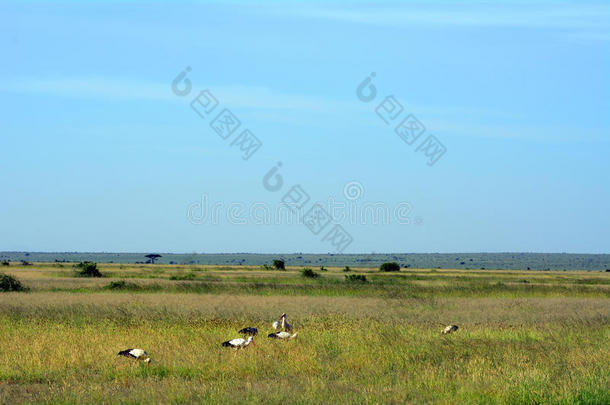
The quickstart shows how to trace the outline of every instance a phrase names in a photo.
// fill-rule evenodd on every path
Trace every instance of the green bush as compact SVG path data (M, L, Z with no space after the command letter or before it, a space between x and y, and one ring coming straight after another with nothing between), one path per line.
M6 274L0 273L0 292L9 292L13 291L18 292L23 291L27 291L28 289L22 285L20 281L14 277Z
M285 262L282 260L274 260L273 262L273 266L278 270L285 270Z
M385 262L387 263L383 263L380 267L380 271L385 272L395 272L400 271L400 266L398 263L394 262Z
M359 282L366 283L367 281L366 276L364 275L351 274L349 275L345 275L345 277L346 281L351 282Z
M101 272L97 268L97 263L93 262L85 261L73 266L75 267L77 276L82 277L102 277Z
M123 289L127 287L127 283L123 280L119 280L121 281L111 281L106 287L106 288L111 289Z
M5 266L10 266L10 262L6 260L4 260L3 262L2 260L2 265Z
M135 290L140 288L141 287L136 284L132 283L129 283L124 280L121 280L117 281L112 281L107 285L104 288L112 290Z
M345 272L350 272L351 270L352 269L348 266L344 266L346 267L342 270Z
M302 270L302 276L304 277L311 278L315 278L319 277L319 274L314 272L311 268L306 268Z
M197 277L196 276L195 274L191 272L191 273L175 275L170 276L170 280L193 280Z
M320 271L327 271L327 270L324 266L320 266Z

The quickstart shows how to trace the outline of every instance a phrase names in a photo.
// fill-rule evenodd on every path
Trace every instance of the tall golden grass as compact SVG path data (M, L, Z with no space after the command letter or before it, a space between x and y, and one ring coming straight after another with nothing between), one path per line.
M520 403L610 404L610 302L605 292L609 277L604 274L510 272L486 273L413 271L431 280L397 281L399 288L413 288L413 281L430 283L426 294L375 297L371 294L354 295L345 282L324 280L332 295L283 294L281 289L268 293L243 294L175 292L173 285L186 282L169 280L170 274L193 271L190 267L164 270L162 279L127 277L126 273L142 274L153 267L101 266L102 273L114 270L118 276L139 284L160 283L160 290L116 291L101 288L116 277L90 281L55 275L59 268L48 265L9 270L34 289L28 293L1 293L0 302L0 403L179 403L190 402L215 403L452 403ZM259 327L257 346L244 349L237 356L219 343L238 336L237 330L246 326ZM310 281L299 278L298 269L271 273L253 269L244 271L274 286L293 283L309 287ZM294 340L284 342L266 338L270 325L284 311L300 335ZM226 275L233 270L205 268L222 288L254 282L243 275ZM148 369L115 354L129 347L144 347L154 360ZM525 278L545 284L543 293L511 289L510 284ZM444 276L468 290L458 296L437 281ZM454 334L440 335L443 325L457 323L461 328ZM331 279L340 275L340 269L331 269L321 277ZM478 277L495 287L482 290ZM370 278L378 275L371 271L355 270ZM376 290L374 281L360 288ZM61 280L59 288L44 283ZM583 292L583 283L592 290Z

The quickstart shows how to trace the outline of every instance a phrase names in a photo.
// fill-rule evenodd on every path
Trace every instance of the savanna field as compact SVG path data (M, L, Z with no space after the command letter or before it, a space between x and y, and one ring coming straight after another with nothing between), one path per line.
M609 404L610 396L610 272L560 271L402 269L397 273L381 273L378 269L330 267L325 271L313 268L318 277L303 277L302 267L288 267L285 272L252 266L98 264L102 278L78 277L71 263L35 263L26 267L13 262L0 270L17 278L29 291L0 293L0 403L31 403L285 403L306 404L310 403L579 404ZM256 347L250 345L237 354L220 343L240 336L236 331L247 326L257 327ZM272 324L284 311L299 337L288 341L268 339ZM153 360L148 367L117 355L118 351L135 347L145 349ZM460 325L457 332L443 336L440 331L448 324Z

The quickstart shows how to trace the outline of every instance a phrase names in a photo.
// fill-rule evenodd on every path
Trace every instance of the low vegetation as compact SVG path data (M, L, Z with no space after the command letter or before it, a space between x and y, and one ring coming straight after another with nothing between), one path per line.
M382 272L396 272L400 271L400 266L398 263L394 262L387 262L382 264L381 263L379 270Z
M198 277L192 272L189 272L191 273L173 275L168 279L172 280L194 280Z
M232 403L331 403L568 404L610 404L610 370L606 364L610 354L610 273L412 269L386 273L374 268L353 267L347 274L342 266L324 266L328 271L314 281L302 275L303 266L270 272L255 266L205 266L98 264L104 278L77 278L68 263L64 269L51 263L37 263L32 266L5 268L7 274L23 281L31 290L26 294L12 293L0 294L0 403ZM237 331L246 325L260 329L256 347L249 347L236 356L219 343L239 336ZM265 338L271 330L271 322L285 312L299 337L287 343ZM115 353L135 345L144 348L154 360L149 367L134 365ZM444 325L459 325L458 332L441 336Z
M109 290L123 290L136 291L141 289L141 288L138 284L130 282L128 282L124 280L120 280L116 281L112 281L107 285L103 288L105 288Z
M366 283L367 281L367 279L365 275L355 274L345 275L345 279L350 282L361 282Z
M85 262L81 262L75 265L76 273L80 277L102 277L102 273L97 269L97 263L86 261Z
M27 291L27 288L23 286L21 282L18 279L11 275L0 273L0 292L18 292Z
M303 277L310 278L318 278L320 275L314 271L310 268L304 268L301 273Z

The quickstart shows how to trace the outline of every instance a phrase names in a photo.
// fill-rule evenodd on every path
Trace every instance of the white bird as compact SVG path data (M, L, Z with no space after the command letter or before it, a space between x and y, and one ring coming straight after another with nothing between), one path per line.
M252 336L249 336L247 340L242 338L238 338L223 342L222 345L224 347L230 347L236 350L235 355L237 355L238 351L246 347L251 343L255 346L254 339Z
M287 314L283 313L280 319L282 328L286 331L292 331L292 325L291 325L287 322L286 321L286 315Z
M280 322L278 321L274 321L272 324L272 326L274 329L275 330L279 329L280 325Z
M142 360L146 363L147 367L151 363L151 359L144 350L135 348L134 349L130 349L124 350L119 352L118 355L124 356L128 358L131 358L135 360L135 362Z
M298 333L294 333L292 336L289 332L281 331L282 332L272 333L268 335L269 338L282 339L292 339L297 337Z
M456 325L450 325L448 326L447 326L443 329L442 334L448 334L454 332L458 330L458 326Z

